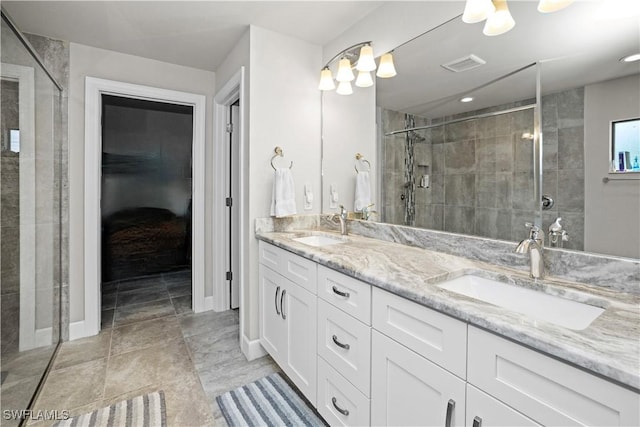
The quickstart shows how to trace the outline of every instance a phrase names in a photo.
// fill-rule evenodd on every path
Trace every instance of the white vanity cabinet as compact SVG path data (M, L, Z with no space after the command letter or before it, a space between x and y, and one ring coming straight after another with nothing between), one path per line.
M315 405L317 384L316 359L317 309L315 292L316 274L316 264L308 260L261 241L259 245L260 257L259 275L260 323L260 343L309 401Z

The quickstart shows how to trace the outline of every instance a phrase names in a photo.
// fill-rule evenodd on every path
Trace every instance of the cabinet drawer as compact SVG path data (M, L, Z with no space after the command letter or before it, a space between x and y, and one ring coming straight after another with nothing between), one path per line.
M466 323L460 321L403 298L397 296L378 288L373 288L373 302L372 323L374 328L428 359L450 371L461 378L466 379L466 365L467 327Z
M318 357L318 376L317 409L327 423L331 426L370 426L370 400L343 377L325 361L320 357Z
M368 325L371 325L371 285L348 276L323 266L318 266L318 294L321 298Z
M474 327L469 327L469 354L468 381L474 385L538 422L544 425L554 425L635 426L640 425L640 396L636 393L540 353Z
M371 333L370 327L343 312L319 298L318 303L318 340L317 344L318 352L328 363L366 395L369 396L370 384L370 355Z
M466 420L466 426L472 427L481 426L490 427L488 426L507 427L517 426L522 427L541 427L536 422L472 386L467 383Z
M267 243L259 241L259 262L275 271L296 284L304 288L315 295L317 290L317 263Z

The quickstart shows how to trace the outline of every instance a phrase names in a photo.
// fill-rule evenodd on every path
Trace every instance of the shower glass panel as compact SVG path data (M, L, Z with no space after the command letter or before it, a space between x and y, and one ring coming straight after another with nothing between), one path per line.
M536 202L536 182L539 178L534 169L538 156L534 142L536 108L536 67L532 66L469 92L422 106L422 114L382 110L382 177L385 184L382 188L382 218L384 222L506 240L520 240L525 233L524 223L535 221L540 204ZM473 102L459 102L463 95L473 97Z
M108 282L156 274L190 267L191 229L193 107L107 95L103 95L102 180L102 281Z
M1 220L0 253L1 262L0 279L0 349L2 426L19 425L21 421L18 411L28 409L54 355L60 336L60 190L61 164L60 91L8 22L3 12L1 30L1 96L0 205Z

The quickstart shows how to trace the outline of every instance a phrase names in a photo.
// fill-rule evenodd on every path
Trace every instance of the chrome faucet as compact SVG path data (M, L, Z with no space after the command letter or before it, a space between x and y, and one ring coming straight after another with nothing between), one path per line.
M346 222L348 213L344 206L340 204L340 213L335 215L334 219L336 215L339 218L340 222L341 231L341 235L347 235L347 231Z
M544 269L543 248L543 235L540 231L540 228L531 223L526 223L525 225L529 230L529 237L519 243L515 250L515 252L520 254L529 253L530 257L530 276L533 278L543 278L545 273Z
M372 212L371 208L374 206L374 203L369 204L369 205L362 208L362 219L364 220L368 220Z

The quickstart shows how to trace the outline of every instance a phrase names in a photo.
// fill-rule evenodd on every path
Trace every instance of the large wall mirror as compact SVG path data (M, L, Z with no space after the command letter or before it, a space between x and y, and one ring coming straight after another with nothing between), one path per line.
M619 59L640 51L639 6L633 2L613 1L576 2L557 13L543 14L536 11L537 2L510 2L509 6L517 26L506 34L490 37L482 35L482 24L464 24L459 16L394 49L397 76L392 79L377 79L375 90L377 114L374 180L378 185L374 202L379 221L518 242L526 236L525 222L536 222L546 232L558 217L569 239L558 238L553 245L546 239L545 245L640 259L640 174L621 174L611 170L610 122L640 117L640 62L624 62ZM323 171L323 195L334 180L329 166L345 161L333 155L339 145L341 156L368 144L361 138L336 143L331 134L348 135L351 121L362 127L362 120L350 121L343 113L340 121L323 119ZM323 109L340 102L332 92ZM324 203L322 212L334 212Z

